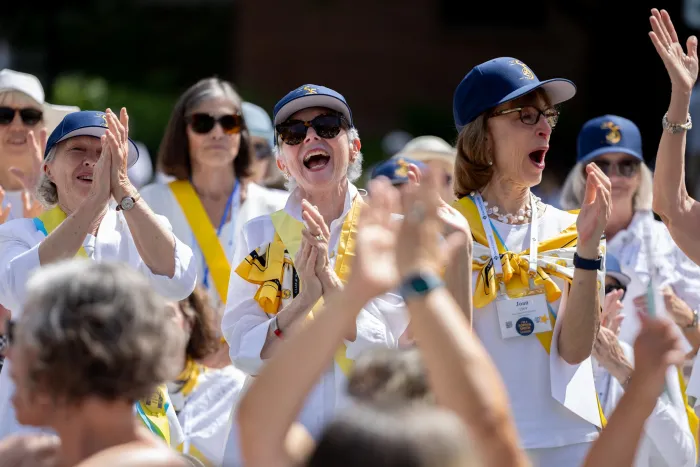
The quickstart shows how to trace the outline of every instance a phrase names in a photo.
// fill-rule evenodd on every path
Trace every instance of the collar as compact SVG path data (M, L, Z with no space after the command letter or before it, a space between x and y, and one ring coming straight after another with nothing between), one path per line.
M289 196L286 204L283 210L291 216L300 221L302 221L301 210L301 203L302 199L301 190L298 186ZM357 188L352 183L348 181L346 194L343 211L339 219L344 219L352 207L352 203L359 192Z

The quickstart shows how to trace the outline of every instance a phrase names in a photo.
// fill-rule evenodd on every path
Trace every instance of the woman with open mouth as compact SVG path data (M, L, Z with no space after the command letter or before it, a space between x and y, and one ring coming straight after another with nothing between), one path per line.
M180 300L188 297L196 285L196 269L190 248L176 238L167 219L154 214L128 179L127 170L138 159L138 149L129 137L127 111L123 107L119 116L111 112L84 111L68 114L49 136L36 197L49 209L37 217L11 220L0 227L0 303L11 311L13 319L20 319L27 296L27 280L34 272L44 266L75 257L101 261L116 261L125 263L142 273L152 288L162 296L172 300ZM180 431L176 416L166 403L154 408L149 402L143 400L135 408L142 421L169 442ZM10 401L14 388L8 375L11 364L7 366L0 375L0 438L29 429L17 422ZM148 400L168 399L164 380L157 397ZM174 424L169 430L161 423L168 417ZM154 413L158 418L157 424L150 418Z
M542 202L529 191L541 181L551 136L560 114L555 106L573 97L577 89L572 82L564 79L539 80L529 67L516 58L500 57L478 65L467 74L457 88L454 98L454 118L459 132L455 173L456 208L469 222L474 241L472 266L474 287L473 305L465 309L475 330L498 367L508 390L520 438L534 465L563 467L581 465L592 441L596 439L605 422L596 394L590 357L598 326L604 281L601 238L610 213L610 181L594 163L586 168L586 194L579 214L564 212Z
M363 202L361 193L352 183L360 176L362 159L360 138L354 124L350 108L343 96L332 89L314 85L304 85L290 92L274 108L277 165L287 178L287 184L293 190L284 209L252 220L245 225L242 234L243 242L232 264L238 265L231 277L222 328L230 349L231 359L236 366L254 377L281 340L290 335L319 309L325 297L343 288L354 251L358 214ZM318 436L325 425L346 402L345 387L353 359L362 351L370 347L396 347L407 325L403 300L398 295L389 293L378 297L363 305L354 329L349 330L344 344L336 353L334 366L325 373L308 398L299 419L312 436ZM235 425L228 442L224 464L236 465L239 460Z

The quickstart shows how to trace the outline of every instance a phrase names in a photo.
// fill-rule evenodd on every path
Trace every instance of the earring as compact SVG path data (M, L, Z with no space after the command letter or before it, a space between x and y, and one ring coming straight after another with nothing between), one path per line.
M489 160L488 163L489 166L492 166L493 165L493 161L491 160Z

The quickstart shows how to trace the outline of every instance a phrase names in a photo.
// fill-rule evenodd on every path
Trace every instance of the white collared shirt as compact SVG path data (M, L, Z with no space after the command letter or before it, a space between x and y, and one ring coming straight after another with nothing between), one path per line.
M188 297L192 292L196 284L196 270L191 250L175 237L175 272L172 278L155 274L149 268L141 259L123 214L109 209L102 220L96 237L88 234L83 244L89 257L97 261L119 261L130 265L145 276L154 290L169 300L178 301ZM26 283L31 274L40 267L39 246L46 236L37 229L32 219L17 219L0 226L0 302L12 312L13 319L17 319L22 311L22 307L26 299ZM0 374L0 439L14 433L33 430L17 423L11 401L14 386L9 377L10 361L6 361L3 370ZM159 221L170 230L170 225L166 218L158 216Z
M244 280L234 272L231 277L228 291L229 295L222 324L223 333L229 345L232 362L239 368L250 375L257 375L264 362L260 356L273 316L268 316L254 299L258 286ZM408 320L404 302L397 294L387 293L368 302L357 317L357 336L355 342L345 341L347 348L346 357L353 360L364 350L375 347L397 347L399 338L407 328ZM298 419L313 436L317 437L336 412L347 404L346 384L347 379L338 365L334 364L332 368L324 373L320 381L310 393ZM276 232L269 216L262 216L252 220L244 226L233 264L237 265L253 250L273 241ZM334 266L342 225L359 191L349 182L342 216L330 223L329 257L330 265ZM299 188L290 195L284 210L301 222L301 202ZM236 434L237 430L235 425L229 438L225 460L234 466L239 462Z

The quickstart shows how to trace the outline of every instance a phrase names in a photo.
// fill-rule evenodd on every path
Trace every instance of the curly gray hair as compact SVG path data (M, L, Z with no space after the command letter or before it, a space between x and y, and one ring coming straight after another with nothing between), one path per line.
M36 189L36 197L45 208L49 209L55 206L58 202L58 194L56 185L50 179L44 170L44 166L55 158L58 145L55 145L49 152L46 157L43 164L39 180Z
M150 395L156 386L176 376L182 357L184 343L175 323L169 318L165 301L153 291L142 275L125 265L76 259L43 267L27 282L28 301L17 325L17 346L33 357L27 360L27 373L33 388L53 395L54 399L63 403L77 403L89 396L95 396L107 400L121 400L134 402Z
M355 158L348 166L346 176L350 182L354 182L359 179L362 173L362 169L363 155L361 151L357 151ZM347 130L347 133L350 149L354 151L354 142L360 139L358 130L354 127ZM285 175L286 180L285 187L290 191L294 190L297 185L296 181L293 177ZM273 151L276 158L281 158L281 147L282 143L281 138L277 135L277 143Z

